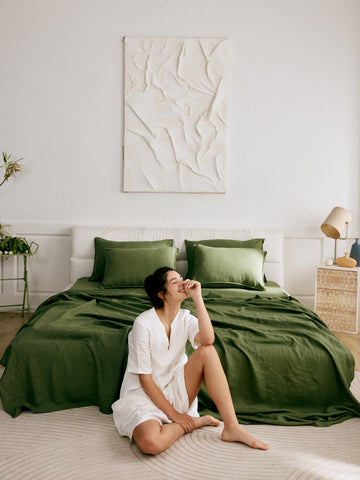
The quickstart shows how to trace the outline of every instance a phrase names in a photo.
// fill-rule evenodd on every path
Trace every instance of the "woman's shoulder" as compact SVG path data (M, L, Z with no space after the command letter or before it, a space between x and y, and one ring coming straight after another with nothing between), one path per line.
M143 312L137 316L134 322L134 326L136 324L145 325L152 321L154 317L155 313L155 309L154 307L150 309Z
M180 318L186 319L195 318L190 311L190 310L182 308L181 307L179 314Z
M154 328L153 325L157 322L154 322L154 313L153 308L145 311L138 315L134 321L131 331L129 335L129 340L133 338L141 338L149 333Z

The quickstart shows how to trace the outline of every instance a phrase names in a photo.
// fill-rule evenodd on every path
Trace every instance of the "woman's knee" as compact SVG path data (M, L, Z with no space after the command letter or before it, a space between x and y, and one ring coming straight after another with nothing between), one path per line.
M197 348L196 352L197 352L199 356L201 356L204 360L205 361L209 358L218 357L217 351L216 350L213 345L201 345L201 346Z
M164 448L160 441L160 440L157 436L153 435L148 435L150 436L143 436L143 437L136 440L136 443L139 448L143 453L153 455L160 453L164 450Z

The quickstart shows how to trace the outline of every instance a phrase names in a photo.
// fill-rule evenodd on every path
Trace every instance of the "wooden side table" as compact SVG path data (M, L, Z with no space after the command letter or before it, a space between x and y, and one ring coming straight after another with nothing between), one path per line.
M333 266L324 266L316 267L315 306L315 311L331 330L340 332L355 333L359 333L359 301L360 297L359 293L360 285L360 267L348 268Z
M17 307L21 307L22 317L23 317L26 310L30 318L30 310L29 293L28 278L27 261L28 257L32 256L34 253L25 253L23 254L11 254L13 255L5 254L0 255L1 262L7 261L9 259L15 257L23 257L23 277L0 278L0 282L9 281L23 281L24 283L23 294L23 298L22 303L18 304L14 304L0 305L0 309L2 308Z

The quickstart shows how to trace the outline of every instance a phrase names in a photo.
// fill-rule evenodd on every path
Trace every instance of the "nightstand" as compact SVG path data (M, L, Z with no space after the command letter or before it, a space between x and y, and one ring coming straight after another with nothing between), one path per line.
M348 268L333 266L324 266L316 267L315 306L315 311L331 330L340 332L359 333L359 303L360 267Z

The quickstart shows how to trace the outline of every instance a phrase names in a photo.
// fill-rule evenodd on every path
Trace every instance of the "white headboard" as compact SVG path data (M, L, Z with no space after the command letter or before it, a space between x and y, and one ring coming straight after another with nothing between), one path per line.
M265 238L264 248L267 252L264 268L267 279L274 281L283 286L284 275L283 254L283 232L275 229L250 229L240 228L236 229L212 228L198 228L192 227L188 228L142 227L83 226L76 226L72 230L71 283L75 282L78 278L90 276L92 272L94 255L94 238L98 237L118 241L129 241L173 239L175 247L179 248L177 268L182 274L186 274L187 268L185 240L200 240L222 238L244 240L255 238Z

